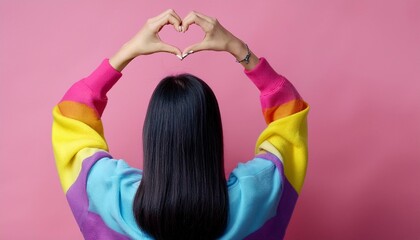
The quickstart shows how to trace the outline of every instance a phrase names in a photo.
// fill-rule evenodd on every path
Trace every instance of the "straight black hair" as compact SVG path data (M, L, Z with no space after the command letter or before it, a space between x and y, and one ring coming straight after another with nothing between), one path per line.
M214 239L222 235L226 229L229 203L224 168L224 158L222 124L217 100L211 88L202 80L190 74L182 74L175 76L169 76L160 81L153 93L148 108L143 129L143 150L144 164L143 175L133 203L133 210L136 221L141 229L156 239Z

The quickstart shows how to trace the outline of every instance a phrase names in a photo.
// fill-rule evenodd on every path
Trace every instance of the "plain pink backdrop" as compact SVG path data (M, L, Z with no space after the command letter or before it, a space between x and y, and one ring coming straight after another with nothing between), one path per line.
M54 162L50 140L52 118L51 110L72 83L91 73L105 57L109 57L138 31L147 18L154 16L168 8L174 8L182 18L192 9L218 18L222 24L246 42L258 56L265 56L276 70L291 80L311 106L309 118L309 137L310 157L306 181L285 239L420 239L420 181L418 177L420 166L420 2L412 0L376 1L309 0L279 1L186 1L112 1L108 0L80 1L28 1L0 0L0 239L82 239L60 186ZM256 139L265 126L260 108L258 91L242 72L242 68L228 54L215 52L193 54L182 62L172 55L162 54L136 59L124 70L122 79L109 94L110 101L104 115L104 124L111 151L115 157L124 159L134 166L141 167L141 130L149 98L158 81L167 74L190 72L206 80L216 93L221 109L224 127L227 171L231 171L238 162L252 159ZM163 29L162 38L183 48L203 37L202 32L195 26L186 34L177 33L169 27Z

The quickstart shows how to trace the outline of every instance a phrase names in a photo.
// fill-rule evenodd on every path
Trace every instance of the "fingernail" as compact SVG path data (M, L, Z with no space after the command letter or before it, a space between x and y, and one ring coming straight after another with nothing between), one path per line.
M183 57L179 55L175 55L181 60L183 60Z
M182 57L184 58L189 55L193 53L195 51L191 50L188 52L183 54Z
M182 26L179 26L178 29L179 32L182 32Z

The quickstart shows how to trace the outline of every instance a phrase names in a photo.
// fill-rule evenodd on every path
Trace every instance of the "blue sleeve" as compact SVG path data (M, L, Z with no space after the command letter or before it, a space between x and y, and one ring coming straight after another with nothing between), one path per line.
M221 239L242 239L262 227L266 221L275 216L277 207L282 194L282 188L283 184L281 174L276 165L281 164L280 160L277 159L278 163L276 164L269 160L257 156L246 163L239 163L237 167L231 173L228 180L229 204L229 214L228 225L224 235Z
M146 239L150 239L150 237L141 231L136 223L132 209L134 198L142 177L142 171L130 166L123 160L118 160L110 158L103 158L93 165L89 173L87 181L87 191L89 202L89 211L98 214L109 228L133 239L137 238Z

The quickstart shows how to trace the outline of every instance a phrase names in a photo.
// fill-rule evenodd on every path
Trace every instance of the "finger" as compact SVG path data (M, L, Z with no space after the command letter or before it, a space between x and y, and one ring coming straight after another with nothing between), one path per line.
M168 20L170 24L172 24L174 27L176 31L180 32L182 31L182 27L181 26L182 22L180 21L182 21L178 16L178 19L175 15L171 14Z
M179 16L174 10L170 9L169 10L165 12L166 13L159 18L160 19L161 19L168 15L170 15L177 19L181 24L182 20Z
M161 18L162 19L156 20L158 21L157 23L158 27L157 31L159 32L162 28L164 26L168 24L169 24L173 25L176 31L180 32L181 30L180 25L181 27L181 21L171 14L168 14Z
M180 25L182 20L181 19L177 13L172 9L168 9L159 15L150 19L149 20L150 23L155 31L159 32L162 28L163 26L167 24L171 24L175 26L176 31L181 31ZM168 22L168 17L169 19L171 15L173 17L177 20L175 21ZM173 22L178 22L175 24L173 24ZM164 22L163 24L161 23ZM157 27L156 25L157 23Z
M178 21L181 22L182 22L182 20L178 14L173 10L172 9L171 15L175 17L175 19L176 17Z
M196 19L199 17L194 13L196 12L190 12L182 21L182 28L184 33L188 30L190 25L192 24L203 25L201 19Z
M209 22L211 22L215 19L213 18L212 18L196 11L194 11L195 14L200 17L204 19Z
M204 32L206 30L205 25L206 27L206 20L198 16L195 12L192 12L186 16L182 22L182 28L183 32L186 32L191 24L196 24L202 28Z
M160 19L169 14L175 13L176 12L172 9L168 9L166 10L157 16L152 18L152 20L156 20Z

